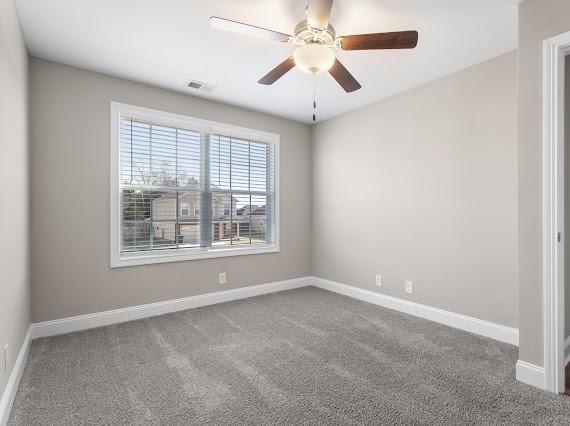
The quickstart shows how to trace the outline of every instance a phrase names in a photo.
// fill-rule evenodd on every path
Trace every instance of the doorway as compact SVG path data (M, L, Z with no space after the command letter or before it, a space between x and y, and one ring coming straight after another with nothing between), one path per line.
M564 105L563 109L564 133L564 143L565 147L564 154L564 228L570 230L570 148L568 145L570 141L570 55L566 55L564 62L565 64L565 70L563 75L564 81ZM570 239L564 238L564 249L565 254L564 261L564 339L565 394L570 396L570 295L570 244L569 246Z
M570 255L570 239L565 236L565 215L568 210L568 224L570 230L570 192L567 198L569 208L565 210L565 186L570 190L570 177L565 174L565 163L568 165L568 175L570 175L570 144L568 148L568 161L565 162L565 149L566 88L566 76L570 71L570 66L566 67L567 58L570 53L570 32L544 41L543 75L544 79L543 94L543 274L543 324L544 346L544 388L550 392L565 393L566 340L566 317L570 321L570 315L565 315L566 306L565 299L565 272L567 260L564 253L566 244ZM570 279L570 259L568 265L568 275ZM569 185L564 185L567 178Z

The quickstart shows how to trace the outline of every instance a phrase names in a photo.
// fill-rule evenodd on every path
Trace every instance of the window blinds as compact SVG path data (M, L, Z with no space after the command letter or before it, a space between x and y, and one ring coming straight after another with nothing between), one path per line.
M210 250L257 245L268 245L273 243L273 235L275 196L275 153L273 144L164 126L121 117L120 126L120 195L121 217L120 229L121 253L128 253L188 249L203 249Z

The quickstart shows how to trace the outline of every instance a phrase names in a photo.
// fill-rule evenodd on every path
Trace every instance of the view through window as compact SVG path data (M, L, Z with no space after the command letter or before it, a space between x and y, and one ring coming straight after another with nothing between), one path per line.
M270 245L274 243L275 207L275 146L270 143L175 127L124 117L120 117L120 150L119 177L120 211L120 255L143 253L148 254L187 250L208 251Z

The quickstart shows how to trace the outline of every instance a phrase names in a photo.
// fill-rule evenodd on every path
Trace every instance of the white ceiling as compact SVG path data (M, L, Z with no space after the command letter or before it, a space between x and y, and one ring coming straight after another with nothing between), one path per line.
M293 46L210 29L208 18L215 15L291 34L295 25L304 18L304 0L16 0L25 38L30 54L64 63L213 99L305 122L312 122L312 77L294 69L272 86L258 85L257 80L291 54ZM330 21L339 35L417 29L420 36L416 50L339 52L338 57L364 87L360 90L348 95L327 73L317 76L318 120L323 120L403 91L515 49L517 44L517 0L335 0ZM184 86L190 78L218 86L213 93L197 92Z

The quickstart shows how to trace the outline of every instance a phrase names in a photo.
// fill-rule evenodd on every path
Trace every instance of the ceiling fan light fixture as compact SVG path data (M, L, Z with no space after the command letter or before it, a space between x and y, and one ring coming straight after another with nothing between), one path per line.
M307 5L306 9L307 19L300 22L295 26L293 35L283 33L264 28L214 16L210 18L210 27L240 34L252 35L297 46L293 53L259 80L259 84L272 85L292 69L296 67L306 73L313 74L328 72L347 93L354 92L362 87L358 82L336 57L337 48L344 51L381 50L394 49L412 49L416 47L418 42L418 32L414 30L408 31L398 31L336 36L336 31L329 21L334 0L305 0Z
M332 48L318 43L312 43L297 47L294 51L293 56L295 64L300 70L307 73L314 74L326 72L331 68L335 61L336 57L335 53Z

